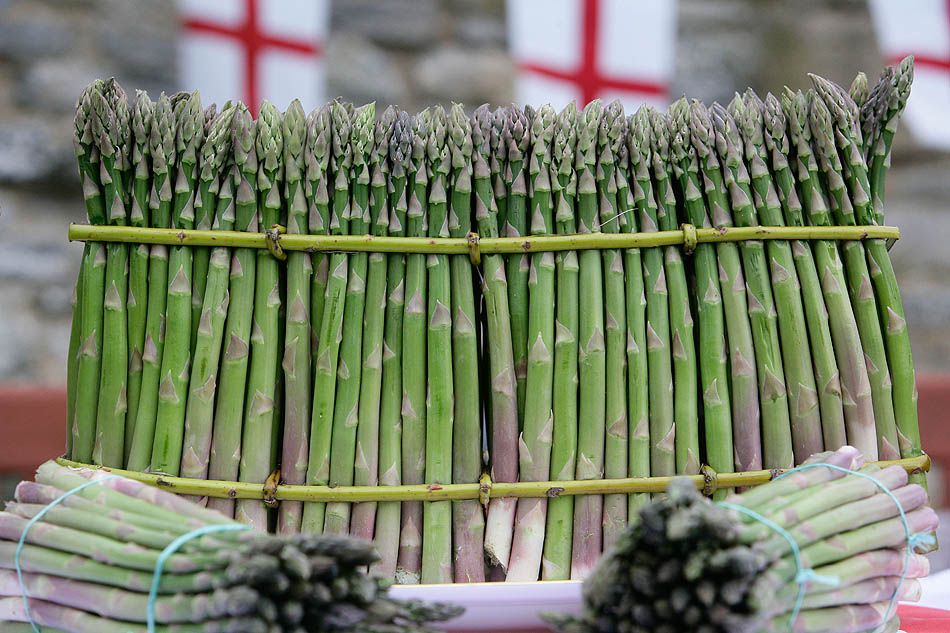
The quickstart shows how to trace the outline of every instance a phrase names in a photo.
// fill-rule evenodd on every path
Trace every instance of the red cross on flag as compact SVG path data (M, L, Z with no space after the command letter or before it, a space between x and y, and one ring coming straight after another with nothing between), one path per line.
M325 68L322 53L329 23L329 0L177 0L183 32L180 47L180 73L182 87L187 90L199 89L204 102L220 104L229 99L241 99L256 116L262 99L266 99L284 110L294 98L299 98L306 111L325 102Z
M889 64L895 64L909 54L915 57L914 82L903 118L921 144L939 148L950 148L950 0L870 0L870 7L880 46Z
M668 85L673 73L676 20L676 0L507 0L509 46L518 69L515 88L517 102L535 105L549 103L559 108L575 99L580 107L597 97L608 101L618 98L631 113L643 103L666 107L668 100Z

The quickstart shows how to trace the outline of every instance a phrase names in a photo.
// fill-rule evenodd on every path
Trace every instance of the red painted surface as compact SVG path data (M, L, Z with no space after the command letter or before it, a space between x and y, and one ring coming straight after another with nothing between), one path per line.
M901 629L907 633L947 633L950 629L950 611L945 610L907 605L899 605L898 610L898 615L900 619Z

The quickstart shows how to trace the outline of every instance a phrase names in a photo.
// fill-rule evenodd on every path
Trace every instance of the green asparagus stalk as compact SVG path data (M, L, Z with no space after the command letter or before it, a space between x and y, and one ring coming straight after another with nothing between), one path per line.
M402 481L402 426L401 411L403 395L403 337L406 279L406 256L402 254L389 254L387 258L387 291L384 329L379 437L379 484L386 486L400 485ZM409 192L408 174L410 167L412 144L412 123L407 111L397 110L389 147L389 203L390 213L389 236L406 236ZM374 542L381 559L370 568L388 579L395 578L398 554L401 517L401 502L396 502L377 503Z
M146 331L149 259L149 246L144 244L130 246L127 307L128 325L128 354L129 362L127 396L128 408L126 416L125 442L123 465L127 462L131 449L140 396L143 367L142 358ZM149 226L149 188L151 184L151 166L149 140L154 114L154 105L145 91L137 91L132 122L134 141L132 148L131 165L133 172L129 218L131 226L144 227Z
M172 247L169 257L169 277L165 325L165 346L161 366L158 404L150 467L152 471L177 475L180 471L185 414L190 368L192 273L193 254L189 247ZM197 176L196 166L203 137L203 116L199 94L195 92L187 98L179 100L175 107L176 117L176 149L178 161L172 212L172 227L180 229L191 229L194 225L194 201Z
M579 291L578 352L579 374L578 453L575 477L579 480L602 478L605 433L606 355L604 311L604 271L601 252L586 249L579 254ZM593 101L585 107L582 119L578 121L578 135L575 167L577 174L578 233L601 232L597 197L596 174L598 133L603 119L603 104L599 101ZM579 497L575 502L574 524L572 546L571 579L582 579L589 574L602 550L603 497L590 495Z
M886 173L890 166L890 153L900 116L905 107L913 80L914 59L911 55L903 59L896 70L892 71L888 89L880 98L881 102L877 109L887 114L877 117L880 122L876 126L874 143L869 139L865 139L870 155L873 151L873 160L869 155L868 165L870 169L869 178L871 189L873 215L877 224L883 224L883 211L884 189Z
M529 301L529 315L527 335L528 346L524 422L519 444L520 481L544 481L550 476L551 445L553 438L553 394L555 309L555 260L553 252L532 254L528 281ZM551 196L551 150L556 114L550 104L541 107L535 116L531 130L528 160L530 232L534 235L554 234L554 212ZM523 499L518 502L512 548L506 581L537 581L541 566L547 508L545 499Z
M508 123L507 108L499 107L492 112L492 130L490 139L491 159L490 166L492 186L498 208L497 215L497 224L495 232L504 236L504 229L507 218L508 190L505 171L507 164L507 153L506 130Z
M128 326L126 313L128 250L128 244L110 243L106 248L105 293L103 297L102 336L102 357L96 423L96 437L92 455L93 461L101 465L117 467L124 463L124 436L127 405L128 345ZM128 222L128 214L125 203L126 192L123 188L122 171L128 146L128 124L129 114L127 96L113 79L106 83L104 92L94 96L92 104L98 115L93 119L93 134L96 138L101 164L100 176L107 224L124 227Z
M352 485L358 420L362 361L361 356L367 276L368 257L367 253L356 253L349 256L348 280L342 326L343 337L341 343L330 455L329 485ZM374 124L375 104L370 104L356 110L351 117L350 145L352 149L351 184L351 200L349 220L349 233L358 235L368 233L371 227L371 215L369 197L371 180L370 159L374 149ZM331 534L346 534L349 528L350 504L343 502L327 503L324 532Z
M706 462L717 472L733 472L733 437L725 321L716 246L709 244L698 244L694 254L695 282L699 331L699 361L703 408ZM710 228L712 224L701 187L699 162L696 150L690 142L690 107L685 97L670 106L672 121L670 146L673 171L678 181L684 202L685 220L699 228Z
M428 390L426 402L425 463L425 482L431 486L452 481L452 453L454 416L453 393L453 364L450 266L446 255L427 255L428 295L427 318L427 360ZM451 165L450 149L447 142L447 117L442 107L435 107L432 114L432 128L427 145L427 163L431 184L428 196L429 237L449 237L448 197ZM426 503L423 510L421 582L426 584L451 582L453 577L451 501Z
M362 363L353 481L356 486L378 486L379 445L384 349L384 331L387 306L387 291L388 255L381 253L369 254L366 294L366 308L363 320ZM388 160L390 141L396 117L395 109L389 107L375 125L375 147L370 160L370 203L371 229L373 234L383 236L388 234L391 212L388 199L389 171ZM352 536L369 540L373 538L376 510L375 503L362 503L353 506L349 532Z
M821 452L824 448L820 410L800 284L794 263L791 243L771 239L766 246L776 310L787 386L789 413L795 459L795 463L800 463L811 454ZM768 166L768 153L765 146L762 111L764 104L754 92L749 89L741 102L735 99L737 122L741 128L759 224L769 226L782 225L783 217L779 195Z
M311 485L327 485L330 477L330 451L332 440L333 420L340 347L342 341L348 274L348 254L335 252L330 259L329 268L330 274L318 338L319 344L315 369L308 466L306 482ZM332 156L331 167L334 186L328 231L332 234L346 234L349 228L350 190L350 169L352 161L351 122L345 107L338 101L331 105L332 129ZM301 528L301 532L322 532L324 528L326 504L319 502L305 504Z
M579 264L576 250L555 254L556 272L556 298L553 393L553 433L550 470L551 479L560 481L573 480L576 470L578 415L578 291ZM577 141L577 111L573 101L561 111L556 122L552 148L551 183L556 233L561 234L576 234L575 203L577 185L574 158ZM546 580L568 580L570 576L571 551L574 516L574 496L551 498L548 503L543 554L541 562L541 579Z
M198 328L203 307L210 263L211 247L193 247L192 319L190 323L192 327L190 349L194 350L197 344ZM211 188L201 186L199 181L194 202L195 212L194 227L199 230L210 230L216 217L215 191ZM203 124L204 138L207 139L214 121L218 113L217 104L211 104L203 110ZM231 102L226 102L221 110L229 108Z
M410 253L407 257L406 280L406 296L403 326L403 355L402 374L403 378L402 425L402 479L404 484L419 484L425 481L426 438L427 360L426 318L427 292L426 255ZM411 169L407 179L408 200L407 217L407 237L425 237L428 233L428 174L426 149L431 131L431 115L427 109L413 117L412 124ZM423 511L421 502L407 502L402 507L399 550L396 575L397 582L411 584L420 582L422 543Z
M223 339L223 347L218 378L217 399L214 417L208 479L233 481L238 477L241 454L241 441L244 424L244 401L254 304L254 295L257 255L254 249L243 248L232 251L228 292L229 306ZM259 227L257 203L258 156L255 144L256 124L246 106L238 103L232 120L233 180L235 210L234 230L256 232ZM208 506L230 517L234 515L234 499L209 498Z
M333 187L329 177L331 118L331 105L326 105L312 111L307 118L307 146L305 152L305 167L306 171L305 190L308 207L308 229L310 234L324 235L328 233L330 198ZM312 254L312 284L310 292L311 302L310 314L311 320L311 375L315 372L319 343L318 336L323 315L329 274L330 254L321 251ZM301 451L301 462L297 465L306 472L306 456Z
M835 357L827 309L821 291L821 285L811 248L805 241L792 242L792 252L800 284L811 351L813 355L815 377L823 438L825 448L836 449L847 443L839 370ZM765 146L771 160L771 168L784 217L775 216L775 220L790 226L805 226L803 210L796 187L796 178L789 163L790 149L786 118L778 99L770 93L765 101Z
M755 354L744 279L738 244L721 243L716 246L719 269L719 279L728 346L730 385L732 397L733 443L735 458L735 469L740 472L762 468L762 448L757 374L754 360ZM690 109L690 132L693 145L696 149L704 179L704 191L713 226L717 228L726 228L732 225L730 201L727 195L722 170L715 146L715 131L709 111L702 103L694 102Z
M770 269L766 260L765 250L761 241L747 241L740 245L748 294L749 316L752 326L762 419L763 465L768 468L793 466L795 459L793 452L787 393L781 355L776 313L770 282ZM749 175L743 160L738 129L732 115L717 103L711 108L716 131L716 143L731 201L732 218L737 226L751 226L756 224Z
M457 483L473 483L479 480L482 470L482 413L480 405L478 343L476 336L477 322L472 265L467 256L457 255L450 258L451 294L454 418L452 434L452 482ZM448 227L450 237L465 238L472 231L473 147L471 122L460 104L454 104L449 114L447 140L451 163ZM455 582L484 582L484 542L485 518L478 500L453 502L452 552Z

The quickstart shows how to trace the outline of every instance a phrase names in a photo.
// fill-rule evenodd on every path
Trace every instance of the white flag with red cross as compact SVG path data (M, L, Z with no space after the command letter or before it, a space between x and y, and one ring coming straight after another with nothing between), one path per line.
M517 67L515 90L517 102L538 106L549 102L559 109L574 99L580 107L598 97L607 101L619 99L629 113L644 103L665 107L668 103L669 83L674 73L676 16L676 0L507 0L507 15L509 47Z
M908 55L915 57L914 81L903 118L920 144L938 148L950 148L950 0L870 0L870 7L880 47L889 64L895 64Z
M181 86L186 90L200 89L203 102L220 104L229 99L244 101L255 116L262 100L266 99L282 110L297 97L307 111L325 102L326 77L323 49L329 22L329 0L178 0L182 32L179 61Z

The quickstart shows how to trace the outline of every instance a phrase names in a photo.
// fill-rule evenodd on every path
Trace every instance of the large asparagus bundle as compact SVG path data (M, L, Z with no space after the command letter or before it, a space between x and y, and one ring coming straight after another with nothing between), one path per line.
M929 573L928 559L910 550L904 517L911 536L936 528L937 514L926 505L927 493L922 487L908 482L907 472L897 466L882 468L865 465L859 452L851 446L833 452L819 453L806 460L806 464L828 464L860 473L852 474L822 466L794 472L743 494L731 495L722 507L702 497L688 481L674 481L667 496L642 507L637 525L627 530L584 585L584 612L581 618L550 617L560 631L576 633L691 631L699 633L765 633L774 631L855 633L897 631L896 600L918 600L921 591L917 579Z
M233 531L241 524L169 493L123 478L112 478L101 471L68 469L49 462L39 467L35 482L22 482L0 516L0 632L27 630L15 623L32 621L44 630L76 633L145 631L148 609L153 613L156 631L265 633L317 631L416 632L432 631L426 623L458 616L460 609L447 605L397 601L388 597L382 582L361 571L377 558L370 543L351 538L313 535L270 536L251 531ZM219 528L190 540L165 559L155 600L149 608L153 574L163 550L185 534L208 526ZM96 482L52 505L64 493L91 482ZM26 531L25 544L17 555L17 543ZM46 510L31 526L27 522ZM23 596L28 598L29 616Z
M546 252L530 242L539 236L674 231L684 223L700 228L873 225L883 223L883 184L897 122L910 90L913 63L908 59L869 89L861 74L850 91L815 76L815 90L759 98L751 89L725 107L680 99L664 113L646 106L627 116L618 102L554 109L436 107L417 114L334 101L306 115L296 101L283 113L265 102L256 121L243 103L203 109L196 93L129 100L113 81L90 84L77 107L75 142L90 223L186 229L302 234L424 238L515 237L524 252L482 254L476 269L463 254L292 251L284 264L267 249L85 245L69 352L69 457L82 462L226 481L344 486L474 483L486 472L497 482L646 477L793 466L814 453L852 444L869 459L919 456L913 369L900 295L884 241L762 240L620 250L612 248ZM259 500L210 499L206 504L260 530L349 534L377 542L380 574L406 582L584 578L649 497L609 494L545 499L492 498L486 512L475 500L401 503L283 502L275 513Z

